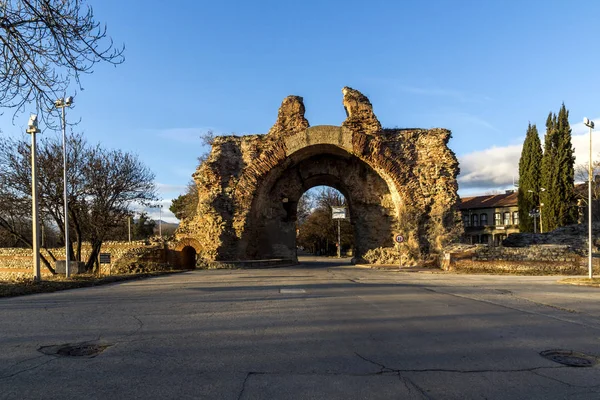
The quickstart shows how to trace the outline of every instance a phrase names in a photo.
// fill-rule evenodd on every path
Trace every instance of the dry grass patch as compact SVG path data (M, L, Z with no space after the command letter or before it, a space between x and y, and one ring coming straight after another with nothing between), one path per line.
M585 278L568 278L558 281L558 283L565 284L596 287L600 287L600 278L591 278L593 279Z
M172 270L170 271L150 272L134 274L123 274L107 276L98 276L91 274L83 274L75 275L69 278L62 276L58 276L45 277L40 281L36 281L30 278L13 281L0 281L0 297L10 297L40 293L48 293L63 290L95 286L128 280L132 280L164 275L188 271L189 270Z

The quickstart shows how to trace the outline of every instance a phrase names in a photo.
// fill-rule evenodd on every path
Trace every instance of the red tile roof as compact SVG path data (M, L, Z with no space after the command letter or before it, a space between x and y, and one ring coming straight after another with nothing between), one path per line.
M516 191L513 193L509 193L493 195L480 196L468 197L462 198L459 204L459 209L464 210L469 209L492 208L497 207L501 207L518 206L518 194Z

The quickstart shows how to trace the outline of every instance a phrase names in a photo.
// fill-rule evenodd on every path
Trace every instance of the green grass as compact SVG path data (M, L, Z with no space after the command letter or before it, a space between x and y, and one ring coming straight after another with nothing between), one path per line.
M41 293L47 293L64 290L108 284L121 281L141 279L175 273L186 272L184 271L168 271L166 272L152 272L133 274L126 274L106 276L101 277L90 274L85 274L75 275L70 278L66 278L58 275L49 277L45 277L40 281L36 281L32 279L24 279L16 281L0 281L0 297L11 297Z

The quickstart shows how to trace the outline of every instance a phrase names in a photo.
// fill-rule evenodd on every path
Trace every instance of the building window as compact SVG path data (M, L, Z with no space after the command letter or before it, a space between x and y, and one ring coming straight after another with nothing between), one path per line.
M511 223L510 212L504 212L504 226L511 225Z
M479 226L478 215L476 214L474 214L471 216L472 220L472 226L475 227Z
M501 214L499 213L495 213L494 215L495 221L495 225L498 226L502 225L501 220Z
M488 224L487 218L487 214L481 214L480 217L480 222L481 226L487 226Z
M470 226L470 222L469 217L468 215L463 215L463 221L464 227L468 227Z
M519 216L518 211L514 211L513 214L513 223L514 225L518 225L519 223Z

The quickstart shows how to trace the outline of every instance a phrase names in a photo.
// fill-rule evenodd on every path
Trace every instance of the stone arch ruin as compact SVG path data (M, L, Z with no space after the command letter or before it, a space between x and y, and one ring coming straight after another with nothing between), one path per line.
M312 187L324 184L338 189L348 199L350 216L355 234L355 257L360 259L370 251L380 248L388 248L401 253L411 262L418 263L437 253L460 233L456 206L458 161L447 145L451 132L445 129L383 129L373 111L370 101L357 90L345 87L343 91L343 103L347 117L341 126L310 126L304 115L305 109L302 97L289 96L282 102L275 125L264 135L215 137L211 152L193 176L198 187L199 199L196 216L181 222L175 237L181 243L192 240L198 244L195 248L201 258L212 261L224 261L280 258L296 260L296 206L301 195ZM401 234L407 239L394 250L394 234Z

